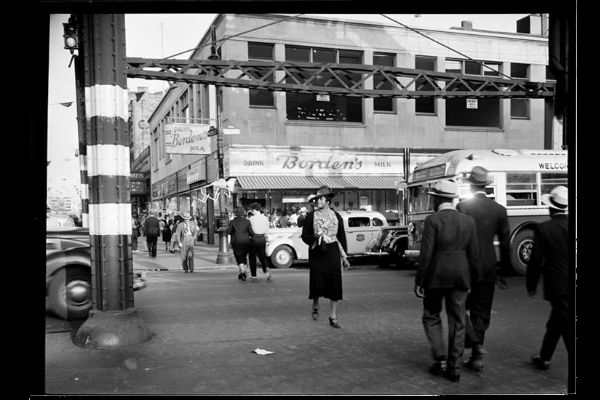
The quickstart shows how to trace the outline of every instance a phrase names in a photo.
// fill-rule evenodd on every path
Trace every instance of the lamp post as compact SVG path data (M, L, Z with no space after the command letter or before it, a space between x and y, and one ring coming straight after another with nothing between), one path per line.
M234 256L229 251L227 230L228 218L227 214L225 213L224 194L220 193L218 200L219 214L219 226L217 229L219 236L219 248L216 261L216 264L235 264ZM219 181L224 181L223 144L223 132L221 126L221 110L222 92L221 87L215 85L216 97L216 126L211 130L212 135L217 135L217 149L218 175ZM207 58L210 60L218 60L219 56L216 50L216 36L215 27L213 26L211 32L211 38L212 42L211 49L211 55Z

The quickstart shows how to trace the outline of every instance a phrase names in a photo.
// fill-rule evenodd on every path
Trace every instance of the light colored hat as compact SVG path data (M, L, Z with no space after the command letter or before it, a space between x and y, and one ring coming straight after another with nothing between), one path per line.
M568 189L564 186L557 186L548 194L543 194L541 197L541 202L545 204L554 209L564 211L568 211Z
M438 196L438 197L455 198L460 197L456 192L457 187L456 183L450 180L441 180L435 184L431 191L428 192L429 195Z
M304 207L304 206L300 208L300 212L307 212L308 211L306 207Z
M191 218L191 216L189 212L185 212L182 216L183 219L186 220L190 220Z
M321 197L326 197L329 199L333 198L335 195L335 193L331 192L329 188L326 186L322 186L317 192L316 194L312 194L307 197L307 201L310 202L315 200Z
M471 183L475 185L479 185L484 186L493 182L488 177L488 170L480 166L476 166L472 168L469 178L467 180Z

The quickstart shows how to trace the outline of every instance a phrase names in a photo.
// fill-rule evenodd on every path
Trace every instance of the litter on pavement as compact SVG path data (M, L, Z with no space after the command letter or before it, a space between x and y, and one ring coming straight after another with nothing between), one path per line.
M273 354L274 352L263 349L258 348L252 351L259 355L264 355Z

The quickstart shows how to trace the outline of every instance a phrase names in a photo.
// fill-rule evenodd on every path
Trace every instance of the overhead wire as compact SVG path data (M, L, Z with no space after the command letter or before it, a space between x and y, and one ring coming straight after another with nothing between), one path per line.
M432 38L417 30L390 17L384 14L379 14L382 16L420 35L454 52L455 52L471 61L475 62L486 68L490 69L490 70L499 74L509 79L513 78L499 71L492 68L488 65L483 62L476 60L461 52L437 40Z

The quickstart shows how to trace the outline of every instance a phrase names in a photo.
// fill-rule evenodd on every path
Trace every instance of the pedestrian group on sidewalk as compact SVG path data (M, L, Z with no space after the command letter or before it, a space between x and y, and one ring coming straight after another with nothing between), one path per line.
M422 322L433 360L428 372L459 383L465 349L470 349L470 356L464 366L481 374L484 369L484 359L488 352L484 346L486 332L490 325L495 286L504 287L511 268L508 219L506 209L487 196L484 188L491 183L486 168L475 166L468 177L473 197L458 203L456 182L449 180L438 182L428 193L432 198L435 212L425 218L414 289L415 295L423 301ZM285 209L281 216L270 221L257 202L250 205L250 210L240 207L233 210L234 217L228 224L227 229L238 269L238 280L246 281L249 267L250 281L257 282L257 258L267 280L271 279L269 261L265 253L267 230L275 224L282 227L292 225L302 228L301 238L309 247L309 278L308 299L312 300L311 315L313 320L318 321L320 309L319 297L330 300L329 325L334 328L342 328L338 318L338 302L343 299L342 271L348 269L346 237L342 217L330 205L335 194L325 185L306 200L313 206L310 212L304 207L293 209L289 218ZM537 225L531 259L527 272L526 288L529 296L534 297L539 279L543 274L544 298L551 303L551 312L539 354L531 357L532 364L539 369L547 370L559 339L563 338L568 353L572 352L570 324L571 316L569 278L568 245L568 189L558 185L548 194L542 195L542 203L549 205L551 220ZM152 210L142 223L137 215L133 215L132 249L137 252L137 239L140 227L146 237L150 257L156 258L156 240L161 232L167 251L173 252L177 247L181 248L182 267L185 272L194 272L194 242L199 229L189 213L159 220ZM441 313L444 307L447 319L447 347L444 342ZM494 240L499 242L499 261L496 255Z

